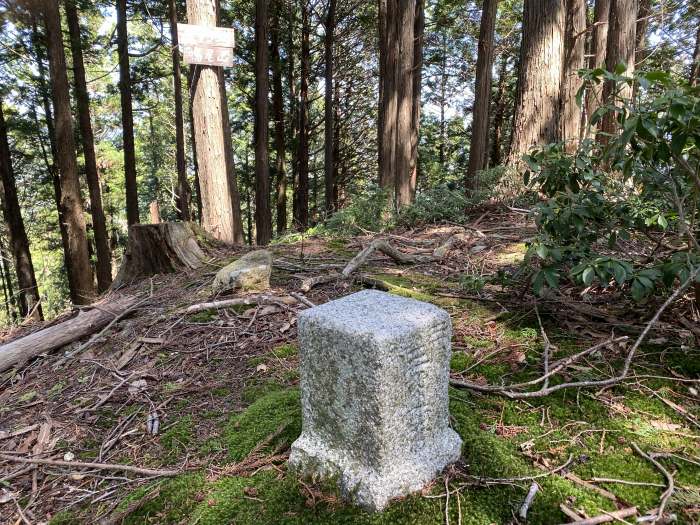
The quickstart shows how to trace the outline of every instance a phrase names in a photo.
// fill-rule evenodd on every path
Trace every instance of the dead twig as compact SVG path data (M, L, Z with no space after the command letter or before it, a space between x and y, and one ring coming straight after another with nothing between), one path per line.
M622 519L636 515L638 511L636 507L627 508L612 512L608 512L591 518L583 519L571 522L569 525L596 525L613 521L624 520Z
M166 477L175 476L182 473L180 470L160 470L143 468L127 465L101 463L70 461L57 460L34 458L28 458L11 456L6 454L0 454L0 460L11 462L39 465L60 466L75 468L82 468L102 470L109 470L127 472L153 477Z
M625 380L628 376L635 355L639 347L646 338L653 326L658 322L661 315L685 290L696 278L700 273L700 266L691 271L687 278L666 300L657 310L650 320L649 320L629 351L619 375L607 379L586 381L566 382L534 391L517 391L526 384L506 386L483 385L451 379L450 383L453 387L498 394L511 399L519 399L544 397L561 390L575 388L599 388L612 386ZM547 379L543 376L533 381L538 383ZM579 354L590 353L588 349Z
M248 305L252 306L257 305L282 304L295 304L298 300L290 296L253 295L253 296L235 298L224 300L195 304L181 310L179 313L189 314L193 314L208 310L215 309L213 310L228 308L233 306Z
M531 485L527 495L519 511L519 517L524 520L527 518L527 514L532 503L536 495L540 488L538 484L533 481Z
M637 444L631 441L632 448L642 457L654 465L664 476L667 482L667 488L662 494L659 506L655 517L651 523L655 523L663 517L665 509L675 489L675 483L673 475L660 463L655 458L641 450Z

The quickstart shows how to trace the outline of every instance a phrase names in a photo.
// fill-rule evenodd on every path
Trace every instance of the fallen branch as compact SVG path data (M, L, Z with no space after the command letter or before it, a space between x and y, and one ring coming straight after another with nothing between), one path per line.
M544 397L561 390L575 388L600 388L612 386L625 380L628 376L636 352L649 333L652 327L658 322L661 315L685 290L696 278L700 272L700 266L692 271L684 283L673 292L659 308L647 323L629 351L627 355L621 371L618 375L607 379L586 381L566 382L552 386L544 387L535 391L518 391L518 389L545 381L550 376L569 365L571 361L565 364L561 363L548 373L530 382L507 386L484 385L458 380L449 380L453 387L477 391L494 393L512 399L520 399ZM591 352L594 346L573 356L577 359ZM602 344L609 344L613 340L609 340Z
M195 304L181 310L179 313L188 314L192 314L208 310L214 309L214 310L243 305L258 305L285 304L287 305L296 304L298 300L290 296L251 295L251 296L235 298L224 300Z
M114 464L87 462L69 461L18 457L5 454L0 454L0 460L19 463L39 465L60 466L75 468L82 468L128 472L153 477L169 477L181 474L180 470L162 470L142 468L129 465Z
M651 523L655 523L662 518L666 507L675 489L675 484L673 475L660 463L655 458L641 450L637 444L631 441L632 448L642 457L651 463L663 474L667 482L667 488L662 494L659 506L655 517Z
M88 308L80 310L76 316L54 325L35 332L0 346L0 372L20 362L28 360L57 349L103 329L105 330L112 326L120 319L132 312L138 306L139 302L134 296L109 296L102 301ZM80 351L90 345L98 338L94 337L80 347Z
M612 512L608 512L594 517L570 522L570 525L596 525L609 522L622 520L622 519L636 515L638 511L636 507L627 508Z
M525 499L519 511L519 517L524 520L527 518L527 514L531 505L536 495L540 488L536 482L532 482L531 486Z

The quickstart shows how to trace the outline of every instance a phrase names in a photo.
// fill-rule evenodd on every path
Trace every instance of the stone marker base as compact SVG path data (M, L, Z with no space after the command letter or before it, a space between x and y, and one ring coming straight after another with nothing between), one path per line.
M380 511L386 507L392 499L420 491L448 465L458 460L461 453L461 439L453 430L448 428L440 436L417 452L408 457L403 457L395 463L384 467L383 472L363 466L343 452L329 448L322 440L303 434L296 440L291 449L289 465L295 472L308 479L337 479L342 497L370 511Z

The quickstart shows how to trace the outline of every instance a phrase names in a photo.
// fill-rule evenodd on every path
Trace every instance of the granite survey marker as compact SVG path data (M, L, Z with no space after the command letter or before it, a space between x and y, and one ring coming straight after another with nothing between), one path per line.
M368 289L303 312L298 321L301 361L302 433L292 446L290 465L304 476L323 479L337 479L344 497L371 510L382 510L391 499L420 490L448 464L460 457L461 439L448 425L448 378L451 347L451 324L449 314L433 305Z

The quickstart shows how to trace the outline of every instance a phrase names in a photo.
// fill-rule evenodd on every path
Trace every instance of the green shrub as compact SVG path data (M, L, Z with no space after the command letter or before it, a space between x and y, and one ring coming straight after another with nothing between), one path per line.
M452 189L449 185L442 185L423 191L417 195L414 203L401 209L397 219L398 224L409 227L438 222L447 220L457 222L463 222L468 203L465 197L463 188Z

